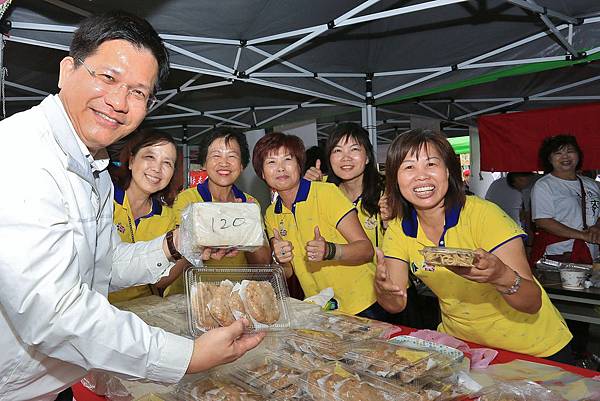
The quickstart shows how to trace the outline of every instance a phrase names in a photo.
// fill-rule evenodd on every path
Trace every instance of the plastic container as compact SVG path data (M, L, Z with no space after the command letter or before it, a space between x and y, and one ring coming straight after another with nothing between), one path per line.
M228 373L240 381L245 383L258 393L262 394L270 399L291 399L298 400L302 395L303 391L298 378L312 367L295 363L291 360L268 353L267 354L259 355L242 363L237 363L232 366Z
M419 388L433 380L449 376L457 370L464 356L460 351L445 353L441 352L438 345L408 336L399 336L390 341L384 341L375 339L353 344L352 348L344 354L343 361L354 368L381 377L388 379L400 385L409 383Z
M220 326L230 324L235 320L245 317L252 323L247 331L275 331L289 329L291 320L288 302L289 295L283 269L279 266L262 266L237 268L226 267L220 268L190 268L184 274L186 287L187 309L188 320L190 333L196 337L209 330Z
M469 249L438 247L425 247L419 251L424 257L425 263L435 266L447 266L470 267L474 267L475 252Z
M242 382L224 375L209 375L195 381L183 384L171 393L172 397L179 401L225 401L234 400L257 401L266 401L270 399L259 393L254 391Z
M322 311L308 316L302 323L303 327L317 330L333 332L340 336L346 341L351 342L374 338L388 339L393 336L401 333L401 328L387 323L346 314L337 311L333 312L324 312Z
M310 366L318 367L332 361L337 361L342 359L346 350L350 343L343 338L340 334L332 332L308 329L295 329L288 332L284 332L278 337L280 341L280 352L297 361L303 363L310 364Z
M326 366L308 371L299 378L302 388L306 395L310 396L312 400L325 401L338 401L357 400L380 401L429 401L428 399L417 393L407 390L403 390L390 385L383 380L372 376L363 374L352 368L339 363L332 363Z

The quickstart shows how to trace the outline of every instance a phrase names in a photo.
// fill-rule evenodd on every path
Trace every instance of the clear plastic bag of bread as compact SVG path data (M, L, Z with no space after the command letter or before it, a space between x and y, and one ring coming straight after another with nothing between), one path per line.
M566 401L566 399L556 392L546 388L541 385L531 381L512 381L510 382L499 382L484 388L475 394L470 396L479 401Z
M425 247L419 251L424 257L424 262L429 265L436 266L449 266L470 267L474 267L475 255L476 255L474 251L470 249L440 247Z
M180 253L195 266L202 266L202 253L205 248L224 249L233 249L252 252L259 248L268 244L262 219L260 207L257 203L244 202L199 202L188 205L182 212L180 230Z

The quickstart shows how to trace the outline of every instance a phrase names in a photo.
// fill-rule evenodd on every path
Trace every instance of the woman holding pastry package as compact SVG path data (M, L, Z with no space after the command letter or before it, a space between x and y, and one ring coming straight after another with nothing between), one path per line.
M178 221L180 223L182 213L189 204L197 202L249 202L258 203L255 198L236 187L235 183L249 162L250 157L247 142L244 134L230 131L213 131L205 137L199 152L200 162L206 170L208 177L204 182L183 191L176 198L174 206ZM210 260L203 263L207 266L235 266L242 267L251 264L269 264L271 260L271 253L268 245L260 248L253 252L239 252L233 256L227 257L220 260ZM164 294L183 293L183 280L180 278L168 287ZM190 265L186 263L182 266L176 266L169 277L177 277L181 270Z
M389 148L386 163L386 185L392 217L384 238L383 251L377 250L377 272L375 286L379 303L390 312L402 311L406 304L406 286L409 269L435 293L439 300L443 321L437 329L455 337L480 344L564 362L573 362L568 343L572 337L562 318L530 271L522 239L524 234L520 227L494 204L476 197L465 195L459 160L444 135L427 130L411 130L397 137ZM435 262L425 263L422 252L425 247L439 247L438 257L446 261L446 265L439 265ZM454 252L449 248L461 248L472 251ZM471 266L454 266L450 264L463 264ZM471 253L471 264L466 260Z
M111 171L114 187L114 214L113 221L122 241L130 243L151 240L175 228L176 216L171 207L178 192L177 184L173 178L176 174L181 175L181 162L177 157L177 150L175 142L171 136L157 131L142 131L130 136L120 153L118 168ZM155 286L146 285L133 287L110 293L108 298L111 303L123 301L151 295L166 284L162 278Z
M306 296L312 296L329 287L333 288L334 296L340 310L350 314L360 314L368 311L376 302L373 286L374 273L373 248L358 220L355 207L334 184L309 181L300 177L305 156L304 144L297 136L278 133L271 133L260 139L255 146L253 156L253 165L256 172L278 195L274 203L270 205L265 214L265 223L276 261L284 266L288 278L295 272Z

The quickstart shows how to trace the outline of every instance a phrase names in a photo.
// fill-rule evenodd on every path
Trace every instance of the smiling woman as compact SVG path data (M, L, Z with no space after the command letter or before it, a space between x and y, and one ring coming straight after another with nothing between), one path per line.
M391 221L385 235L382 252L378 252L377 270L375 286L378 302L389 312L403 311L408 301L406 291L409 270L425 283L438 297L442 314L442 322L438 329L461 339L507 350L569 362L569 342L571 335L558 311L553 306L545 292L533 277L526 258L522 238L524 234L518 225L495 205L474 196L465 196L459 160L445 136L431 131L411 130L397 137L389 148L386 165L386 191L389 195L391 214L395 219ZM476 255L472 267L429 266L420 251L427 246L473 249Z
M157 131L143 131L132 135L120 153L120 168L112 172L114 187L114 225L123 242L147 241L155 238L174 228L177 222L172 207L178 188L174 176L181 174L181 162L177 157L176 144L171 136ZM154 287L148 285L126 288L109 294L109 301L114 303L153 294ZM156 283L157 288L163 287L163 281Z

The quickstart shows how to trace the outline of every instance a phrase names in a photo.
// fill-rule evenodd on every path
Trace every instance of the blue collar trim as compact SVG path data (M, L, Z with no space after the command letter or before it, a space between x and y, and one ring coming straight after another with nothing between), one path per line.
M208 179L203 182L197 185L197 190L204 202L212 202L212 196L209 189L209 184ZM232 189L235 198L240 199L244 202L247 202L247 198L243 191L239 189L233 184Z
M409 216L403 217L401 224L404 234L409 237L416 238L418 231L418 221L416 211L414 208L411 208ZM456 205L446 210L445 215L445 221L444 230L440 242L441 244L444 240L444 236L447 230L457 225L460 217L462 206Z
M124 202L125 192L120 186L113 182L114 192L114 200L119 204L122 206Z
M299 187L294 201L292 207L292 213L296 214L295 213L295 208L297 203L300 202L306 201L311 187L311 181L302 178L300 181ZM282 213L283 209L282 201L279 195L275 203L274 212L278 214Z

